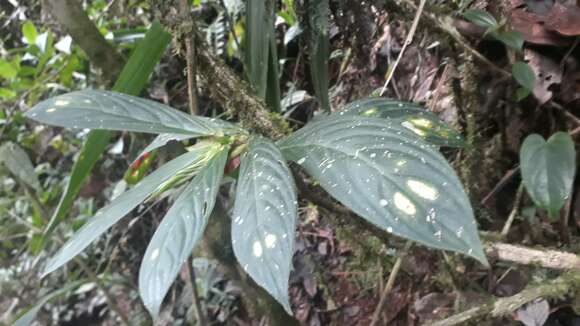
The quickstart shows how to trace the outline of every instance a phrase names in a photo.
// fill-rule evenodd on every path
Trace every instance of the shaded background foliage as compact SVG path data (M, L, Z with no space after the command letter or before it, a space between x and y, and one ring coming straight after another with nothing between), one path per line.
M150 137L125 133L115 134L71 209L67 222L60 225L43 247L42 236L66 186L66 178L88 133L35 125L24 120L21 114L40 100L68 91L110 85L156 16L176 17L175 4L138 1L84 1L84 10L118 56L111 68L103 71L86 50L82 49L52 17L46 4L33 1L3 1L0 16L2 28L0 55L0 142L18 144L30 159L34 172L27 170L31 183L4 170L0 177L0 322L9 323L17 312L68 281L77 280L85 284L52 302L38 314L42 324L116 323L120 321L107 302L106 292L116 296L116 306L130 315L133 324L149 320L135 292L139 265L147 244L168 206L162 199L147 208L140 207L86 252L82 259L99 277L97 283L76 263L43 280L36 278L39 260L52 253L99 208L123 189L122 176ZM499 233L515 205L517 218L506 238L508 242L555 247L577 253L580 220L576 190L567 200L558 222L552 222L543 210L536 210L530 197L517 198L520 177L516 170L523 138L534 131L547 138L555 132L578 128L580 54L577 44L580 29L565 17L578 11L572 1L522 1L500 4L489 1L436 2L426 7L427 14L453 18L441 28L427 17L422 18L415 38L398 67L386 96L419 103L459 130L467 138L467 150L447 149L443 152L455 166L470 195L481 230ZM356 99L367 97L382 86L386 74L400 50L416 9L406 1L328 1L330 16L328 35L321 37L311 27L313 1L278 2L271 40L279 61L280 116L290 128L299 127L326 107L325 100L317 101L324 84L310 74L327 75L329 107L335 110ZM368 324L379 297L380 291L403 242L360 235L360 229L346 223L338 227L328 221L333 211L304 197L300 202L300 214L289 296L297 319L309 325ZM452 314L456 304L516 294L528 284L551 276L552 272L536 267L517 267L499 261L489 272L471 262L415 246L409 253L396 286L389 296L384 321L397 325L420 324ZM193 1L193 11L211 49L244 77L245 16L243 1ZM193 261L200 276L198 285L211 318L225 324L257 323L260 319L241 303L251 290L211 258ZM170 51L166 51L141 95L186 111L187 96L182 49L176 39ZM184 273L172 290L162 317L165 322L185 323L191 304ZM464 14L466 8L482 10L494 17L500 32L521 32L525 45L518 53ZM578 301L551 302L553 308L566 306L550 316L551 326L578 320L573 311ZM518 79L516 60L526 62L535 78L531 94L518 100L518 90L527 83ZM316 38L328 39L328 72L316 71L316 52ZM200 92L200 114L211 117L224 115L225 109ZM159 152L158 165L183 148L178 142ZM484 55L496 68L478 60L465 44ZM463 45L450 31L459 31ZM500 323L515 322L506 317Z

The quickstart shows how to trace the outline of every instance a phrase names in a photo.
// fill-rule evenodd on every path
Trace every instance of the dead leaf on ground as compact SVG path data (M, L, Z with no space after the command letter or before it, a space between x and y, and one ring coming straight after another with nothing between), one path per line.
M543 104L550 100L553 96L553 91L550 89L552 85L557 85L561 83L562 79L562 72L559 64L553 60L537 52L527 48L524 53L525 60L526 60L534 73L536 80L533 92L534 95L539 102L539 104Z
M562 35L546 27L545 22L548 16L530 11L526 2L519 0L512 1L511 24L513 28L521 33L525 41L534 44L558 46L566 46L572 43L572 39ZM561 22L556 22L555 18L553 22L557 25L564 24ZM551 10L555 7L553 6Z
M436 320L442 319L449 316L453 310L453 304L455 299L455 295L450 293L431 293L422 297L415 301L414 306L415 312L420 319L421 324Z
M544 299L540 298L520 308L516 312L516 316L517 320L521 321L524 325L529 326L543 326L548 318L550 313L550 308L549 303Z
M568 2L566 5L558 3L554 4L549 14L547 15L545 23L546 28L556 31L561 34L568 36L576 36L580 35L580 8L576 5Z

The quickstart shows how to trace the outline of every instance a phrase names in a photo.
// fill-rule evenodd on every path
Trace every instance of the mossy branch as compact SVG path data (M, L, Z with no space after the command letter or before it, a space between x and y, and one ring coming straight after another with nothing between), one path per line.
M512 313L524 305L538 298L551 299L560 298L567 295L571 296L577 294L580 289L580 274L577 272L569 272L544 284L529 287L514 296L496 299L490 302L473 308L440 321L430 324L432 326L443 326L462 325L466 322L472 320L487 317L497 318L506 316Z

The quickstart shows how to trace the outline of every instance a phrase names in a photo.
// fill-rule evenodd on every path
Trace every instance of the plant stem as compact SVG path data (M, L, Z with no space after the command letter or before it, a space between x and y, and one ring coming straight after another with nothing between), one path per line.
M403 250L399 255L395 262L388 279L386 284L383 290L378 304L373 314L370 326L376 326L379 321L382 310L383 311L386 301L387 296L392 289L397 276L399 271L402 264L403 259L412 244L412 241L407 241Z
M510 228L517 214L523 195L523 193L524 187L522 182L518 188L515 199L513 208L501 232L501 236L503 237L507 237Z
M228 12L224 0L220 0L220 5L223 7L225 15L228 25L229 28L235 43L238 50L239 51L241 51L241 46L235 31L235 26L234 22L232 18Z
M190 10L189 7L188 0L180 0L180 8L184 20L189 19L192 24L191 28L183 36L186 49L186 56L187 78L188 94L189 110L192 115L197 115L199 112L197 90L197 58L195 41L196 37L195 29L195 21L189 14Z
M439 28L448 34L462 47L473 55L477 59L486 65L493 70L497 72L503 76L511 78L511 72L505 70L499 67L495 64L489 60L482 54L468 44L468 42L451 23L450 19L440 18L430 13L424 13L425 16L430 20ZM413 8L417 10L417 6L413 1L409 0L402 0Z
M404 43L400 51L396 60L393 65L389 70L385 83L380 93L382 97L387 88L402 57L407 47L412 41L420 19L422 13L426 2L426 0L421 0L416 12L412 25L408 33Z
M201 326L208 326L208 319L203 308L202 309L201 300L197 291L196 275L193 266L193 256L190 256L187 261L186 267L188 274L188 282L192 292L192 299L196 315L197 315L197 320Z
M187 77L189 110L192 116L199 114L197 89L197 50L195 42L196 38L196 32L195 19L189 15L190 10L188 0L180 0L179 5L182 13L182 17L185 21L189 20L192 24L189 29L183 35L186 51ZM197 286L195 272L193 268L193 258L190 254L186 263L186 267L188 274L188 281L192 294L192 301L197 318L197 320L201 326L205 326L208 325L208 320L205 311L202 307L200 298L197 290Z
M108 306L120 317L124 325L131 325L127 315L125 313L119 306L117 302L114 297L109 291L102 283L102 282L96 274L79 258L75 258L75 261L79 266L97 286L103 293L107 302Z

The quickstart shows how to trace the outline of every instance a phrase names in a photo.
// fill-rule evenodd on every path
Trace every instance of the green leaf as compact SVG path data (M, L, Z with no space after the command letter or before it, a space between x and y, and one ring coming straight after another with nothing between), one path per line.
M291 310L288 297L288 281L293 256L294 234L297 215L297 200L292 176L279 150L271 141L261 138L251 140L248 150L242 157L233 215L232 228L232 241L234 252L239 262L256 283L265 289L291 314Z
M18 69L11 63L2 59L0 59L0 77L2 77L6 79L11 79L15 77L18 73Z
M468 10L463 13L463 17L472 23L478 26L490 29L494 29L497 28L498 24L497 20L488 12L481 10L475 9L473 10Z
M245 50L244 52L246 69L250 83L259 97L265 99L268 82L268 64L271 45L271 38L273 38L274 14L274 5L272 0L247 0L246 11Z
M19 316L11 325L14 326L28 326L32 325L38 313L44 304L56 298L85 284L90 282L87 280L78 280L66 284L61 288L42 297L38 302L31 306L25 309Z
M524 99L530 95L531 93L531 91L523 87L520 87L516 89L516 92L515 97L518 102Z
M171 35L165 31L159 22L154 22L148 30L144 39L139 42L128 61L125 65L118 79L113 88L114 91L135 95L139 93L146 84L150 75L159 61L171 39ZM76 196L99 158L104 151L111 138L111 132L102 130L93 130L89 134L73 167L71 175L57 207L53 214L49 223L43 234L44 243L58 225L66 216Z
M515 62L512 67L512 74L515 79L520 85L526 89L531 92L533 90L535 82L535 75L534 73L527 63L523 62Z
M330 53L329 30L329 21L330 12L328 0L321 0L319 1L313 1L309 3L309 20L311 35L310 71L315 92L322 109L327 112L331 112L328 91L329 85L328 62Z
M34 45L38 36L38 33L34 25L31 21L26 21L22 26L22 33L26 41L29 45Z
M34 167L27 154L19 145L11 142L8 142L0 146L0 164L4 164L8 170L22 182L33 189L38 192L41 191L41 187L34 169Z
M521 51L524 43L524 41L523 37L521 33L517 31L506 31L508 32L494 33L493 32L493 36L498 40L517 51Z
M54 97L38 104L26 113L27 117L40 122L63 127L129 131L152 133L167 133L186 134L196 136L209 136L222 134L223 124L217 123L212 119L189 115L157 102L119 93L96 90L83 90Z
M426 110L420 106L409 102L405 102L383 98L369 98L352 102L345 106L343 110L334 114L343 116L352 115L356 115L364 117L381 118L387 119L388 123L397 123L410 130L420 137L432 144L440 146L455 147L465 147L465 142L459 133L440 120L434 113Z
M543 137L537 134L533 134L527 137L522 145L520 152L520 156L521 172L524 184L528 193L534 202L536 206L546 209L549 215L553 220L558 218L560 209L564 206L565 202L570 196L576 169L576 154L573 140L569 134L562 132L557 132L549 138L546 142Z
M280 88L279 85L280 81L278 65L279 66L277 51L276 41L275 37L270 37L270 49L268 57L268 69L266 97L265 100L270 109L275 112L280 112L281 108ZM273 24L272 26L272 36L275 33Z
M172 181L175 176L180 174L181 171L189 169L197 163L210 147L206 146L193 149L193 150L178 157L167 163L145 178L134 187L119 196L115 199L107 206L98 211L95 216L73 235L73 236L60 250L56 255L49 260L43 274L43 276L55 270L66 263L77 255L104 232L142 202L156 194L168 184Z
M16 92L10 89L6 88L0 87L0 98L2 98L8 100L13 99L17 94Z
M171 40L171 35L165 31L161 24L155 20L152 24L146 34L144 39L141 40L133 51L130 58L125 65L113 88L114 91L124 93L131 95L138 95L148 82L149 78L155 67L165 52L167 47Z
M435 248L455 251L474 257L483 263L487 263L477 231L476 224L469 201L456 174L445 159L434 146L424 142L400 123L381 119L356 116L332 116L309 124L280 142L280 147L286 158L299 164L318 181L327 192L362 217L379 227L394 234Z
M141 264L139 275L139 292L144 303L151 315L156 319L164 297L180 270L183 263L192 252L194 246L203 233L209 216L213 209L219 188L228 154L227 148L220 146L220 150L207 166L200 171L176 200L166 215L150 241Z
M171 141L181 141L193 138L195 137L191 135L177 134L159 134L145 149L141 151L141 152L135 159L135 160L143 156L143 154L151 152L159 148L164 146Z

